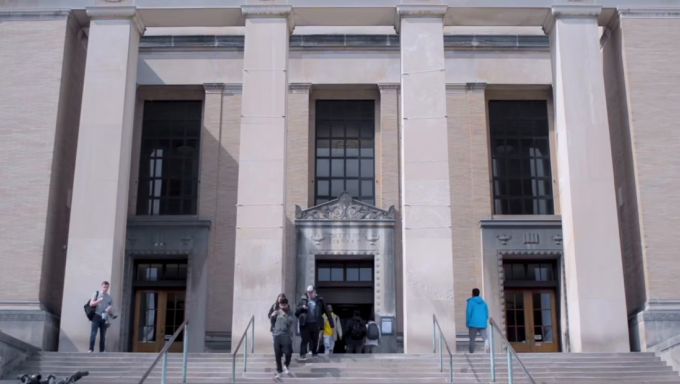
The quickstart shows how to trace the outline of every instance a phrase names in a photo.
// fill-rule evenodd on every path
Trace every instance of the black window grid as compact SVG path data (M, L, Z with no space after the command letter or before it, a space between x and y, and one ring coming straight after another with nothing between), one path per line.
M491 131L492 176L494 199L494 213L499 214L553 214L554 210L550 157L549 134L546 101L490 101L489 107Z
M375 204L375 163L374 102L370 100L318 100L316 106L316 134L315 157L315 202L319 204L336 198L344 191L348 192L354 198L370 204Z
M142 135L137 206L137 215L194 215L197 211L199 157L200 151L201 101L146 101L145 106Z

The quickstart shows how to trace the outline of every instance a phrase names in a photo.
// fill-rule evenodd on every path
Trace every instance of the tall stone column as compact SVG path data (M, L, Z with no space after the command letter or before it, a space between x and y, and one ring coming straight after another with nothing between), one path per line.
M241 8L246 18L240 143L235 261L234 272L234 299L232 321L233 347L237 343L251 315L255 315L257 351L267 351L271 349L271 342L266 311L283 287L283 257L285 250L285 221L286 119L288 44L289 37L288 18L291 7L284 5L246 5Z
M132 140L139 40L143 29L134 7L95 7L87 9L90 25L76 160L63 296L59 351L87 351L90 325L81 310L87 298L97 290L104 279L110 281L115 311L121 314L123 272ZM120 351L120 321L115 321L107 332L107 351Z
M553 68L553 85L555 104L555 125L557 137L557 161L564 244L564 259L566 280L568 329L571 352L616 352L629 350L627 318L613 173L612 157L606 105L602 62L597 21L601 8L596 6L561 6L552 8L552 18L545 27L550 36Z
M436 315L450 346L455 346L455 327L453 297L452 235L451 226L449 161L447 139L446 101L443 33L443 17L447 6L421 5L398 6L401 22L401 105L402 117L401 154L402 185L401 207L403 222L403 242L404 348L407 353L424 353L432 350L432 314Z
M312 151L315 146L310 145L311 136L310 127L310 99L311 83L295 83L289 85L288 113L286 163L286 239L290 239L286 245L283 270L284 276L284 287L283 292L290 293L294 299L297 278L296 273L297 252L295 218L295 206L310 207L310 188L312 188L310 169L310 164L313 164L314 153Z

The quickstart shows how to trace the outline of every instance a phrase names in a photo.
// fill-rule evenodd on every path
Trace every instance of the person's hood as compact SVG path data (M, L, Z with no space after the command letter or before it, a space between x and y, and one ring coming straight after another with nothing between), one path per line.
M467 301L473 304L482 304L484 303L483 299L479 296L475 296L477 297L472 297L467 299Z

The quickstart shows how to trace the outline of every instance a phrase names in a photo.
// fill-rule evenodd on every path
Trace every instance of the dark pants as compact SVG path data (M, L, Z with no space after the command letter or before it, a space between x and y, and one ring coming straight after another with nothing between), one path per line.
M309 343L309 350L313 356L316 356L318 347L319 339L320 328L318 323L308 323L303 327L301 329L301 337L302 339L300 349L300 356L306 356L308 348Z
M292 352L292 341L289 335L278 335L273 337L274 349L275 356L277 368L277 372L281 373L283 369L282 364L282 356L285 356L285 365L287 368L290 364Z
M363 346L364 342L364 340L356 340L349 338L346 340L347 348L347 353L362 353Z
M100 315L95 315L91 323L91 331L89 345L89 350L93 351L96 337L98 330L100 334L99 351L104 353L105 347L105 340L107 327L106 322Z

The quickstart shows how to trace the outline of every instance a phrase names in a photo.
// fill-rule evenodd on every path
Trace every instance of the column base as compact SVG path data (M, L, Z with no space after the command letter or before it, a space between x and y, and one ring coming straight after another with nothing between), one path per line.
M56 350L58 345L59 325L59 317L41 308L38 303L32 304L4 304L0 303L0 328L5 333L11 336L43 350L48 351L52 351Z
M632 345L634 350L653 352L657 354L676 370L680 370L680 300L650 300L646 305L644 310L637 313L631 320Z

